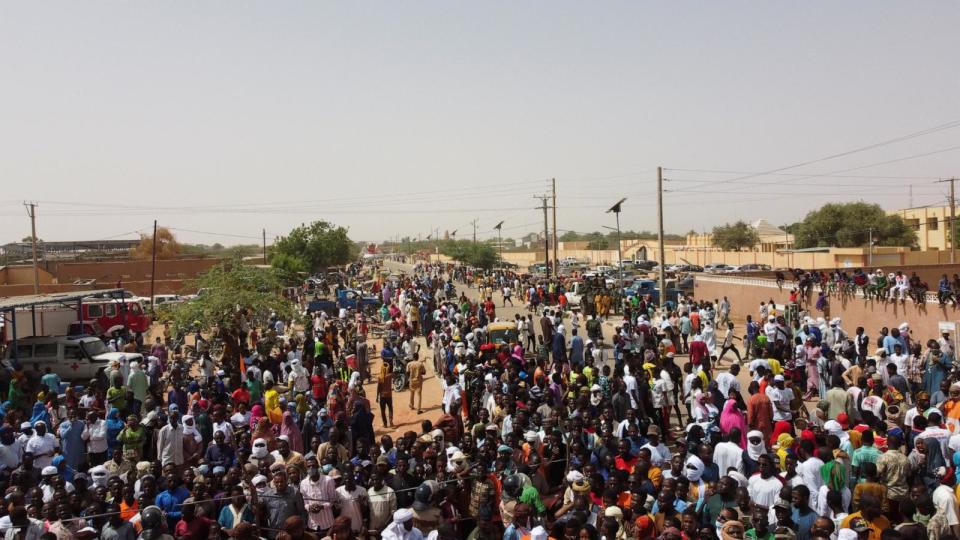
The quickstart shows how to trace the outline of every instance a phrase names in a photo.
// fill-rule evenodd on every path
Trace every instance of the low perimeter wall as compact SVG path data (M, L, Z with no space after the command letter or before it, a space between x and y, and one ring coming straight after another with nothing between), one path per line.
M851 335L858 326L863 326L874 344L881 327L895 327L904 322L908 323L915 337L924 341L939 336L938 322L960 322L960 310L950 306L940 307L934 299L918 306L908 299L905 303L895 302L878 302L861 298L842 299L836 295L830 297L829 307L826 313L817 311L814 307L814 300L801 307L815 317L841 317L842 327ZM757 278L745 278L729 276L708 276L698 275L695 279L694 298L707 300L720 299L726 296L731 303L732 314L739 320L750 314L756 319L758 315L760 302L768 302L772 299L776 304L786 304L789 300L789 293L793 282L787 281L781 291L773 280ZM742 326L739 330L741 336L743 331Z

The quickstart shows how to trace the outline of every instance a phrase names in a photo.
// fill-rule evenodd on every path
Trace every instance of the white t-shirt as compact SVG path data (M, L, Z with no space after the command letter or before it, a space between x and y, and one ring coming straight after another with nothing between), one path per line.
M823 461L816 457L810 457L805 461L798 464L796 468L798 475L803 478L803 482L810 490L809 504L812 508L816 507L817 500L820 486L824 485L820 472L821 467L825 464Z
M717 444L714 450L713 459L714 463L717 464L719 472L721 477L726 475L730 468L733 468L739 472L743 473L743 450L735 443L725 441Z
M766 389L766 394L773 404L773 420L778 421L784 420L788 421L791 419L790 404L794 397L792 390L788 388L780 389L770 384Z
M733 389L740 393L740 385L735 376L728 372L722 372L717 375L716 378L718 389L723 397L726 398L729 394L730 389Z
M8 445L4 445L0 444L0 467L10 470L16 469L20 464L21 460L22 446L19 440L14 440L12 444Z
M759 377L757 373L757 368L761 366L765 368L768 372L771 368L770 364L767 359L759 358L751 361L749 365L749 369L752 376L753 375L755 380L759 380Z
M772 508L783 486L782 480L778 477L774 475L764 480L759 473L755 473L748 481L748 492L754 504L770 508Z
M636 393L637 389L637 382L634 376L629 374L625 374L623 379L625 386L627 392L630 397L631 403L631 408L636 408L638 405L634 397Z
M54 435L48 432L42 437L35 433L27 442L25 449L26 452L31 452L34 456L33 467L36 469L41 469L52 464L54 450L59 447Z
M669 463L672 457L672 453L662 441L656 448L649 443L642 446L642 448L647 448L651 454L651 464L658 467L665 463Z

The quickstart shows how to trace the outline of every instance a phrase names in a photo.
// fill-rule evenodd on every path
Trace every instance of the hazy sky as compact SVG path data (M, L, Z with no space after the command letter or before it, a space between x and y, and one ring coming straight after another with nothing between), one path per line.
M468 236L475 217L481 239L503 218L505 235L516 236L542 228L542 213L533 209L551 177L557 177L560 230L590 231L614 223L603 211L621 196L629 196L622 215L623 229L655 229L655 167L761 172L821 158L960 120L960 2L890 2L872 1L643 2L528 1L304 2L0 2L0 243L30 234L22 200L38 200L38 237L49 240L127 238L150 228L155 218L189 242L254 243L264 227L271 238L302 222L324 218L349 227L355 239L375 239L458 229L458 237ZM742 218L785 223L830 200L866 199L890 208L907 207L912 183L914 206L944 203L945 184L933 184L939 176L960 175L960 148L878 166L860 167L960 146L959 126L768 176L667 170L667 184L665 219L668 233L699 229ZM847 176L803 178L801 172Z

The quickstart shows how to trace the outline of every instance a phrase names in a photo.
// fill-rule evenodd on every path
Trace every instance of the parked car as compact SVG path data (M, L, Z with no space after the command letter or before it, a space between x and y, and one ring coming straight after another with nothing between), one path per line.
M654 302L659 302L660 293L657 280L647 279L636 279L631 286L625 289L625 293L627 297L638 296L650 296ZM678 288L669 288L668 284L666 300L671 302L676 303L682 293Z
M740 266L740 271L744 272L771 271L770 265L762 264L757 264L751 263L749 264L745 264Z
M103 372L113 360L119 360L122 355L129 361L143 362L142 354L134 353L123 353L111 352L99 338L93 337L33 337L18 339L14 349L12 342L7 349L2 364L7 369L14 369L14 357L20 365L31 366L38 363L41 373L49 366L52 372L67 380L75 380L90 381L91 379L104 377Z
M664 270L669 273L688 272L704 272L704 267L699 266L695 265L685 264L675 264L669 265Z
M651 271L657 268L659 265L656 261L644 260L637 260L632 262L635 269L640 270Z
M731 266L727 264L723 263L712 263L704 266L704 271L708 273L726 273Z
M741 267L737 265L730 265L732 266L728 266L724 273L736 273L741 271Z

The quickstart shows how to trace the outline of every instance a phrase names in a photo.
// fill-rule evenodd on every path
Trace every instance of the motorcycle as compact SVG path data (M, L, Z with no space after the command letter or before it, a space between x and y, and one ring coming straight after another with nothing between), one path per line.
M394 363L394 367L392 383L393 389L394 391L399 392L405 389L408 383L406 371L407 360L402 356L398 356Z

